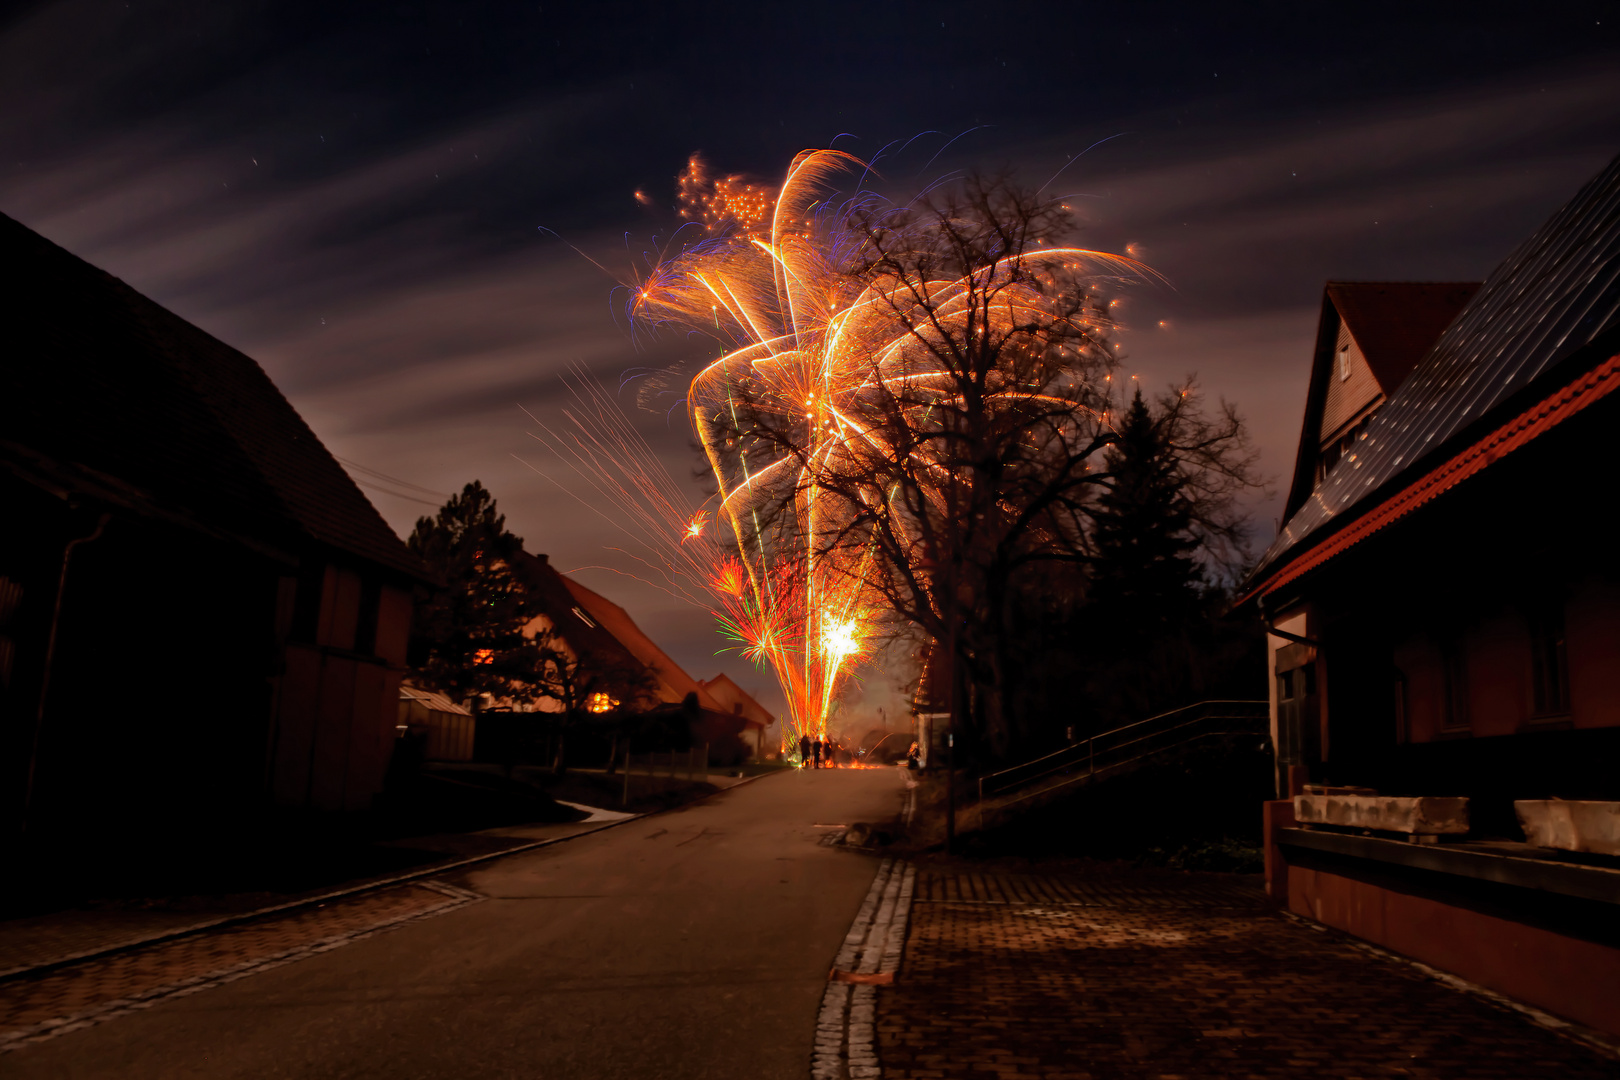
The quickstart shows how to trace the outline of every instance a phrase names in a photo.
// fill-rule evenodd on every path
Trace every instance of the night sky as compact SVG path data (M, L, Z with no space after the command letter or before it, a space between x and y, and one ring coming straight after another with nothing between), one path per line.
M957 170L1012 170L1029 183L1071 197L1088 247L1136 250L1169 284L1134 288L1123 301L1125 367L1152 388L1189 373L1242 408L1279 488L1297 443L1311 345L1325 279L1478 280L1620 149L1620 11L1612 3L1271 5L1069 4L647 5L592 4L84 2L0 6L0 209L256 358L344 463L398 532L475 476L494 491L513 529L565 571L585 566L580 579L622 603L697 678L723 668L777 709L771 681L720 648L708 617L636 581L609 525L533 470L557 473L520 406L551 422L565 399L557 374L575 364L606 380L713 350L676 337L633 342L616 311L615 281L568 244L622 276L672 230L673 177L699 149L717 171L776 178L798 149L832 145L870 159L896 195ZM682 483L699 467L679 410L639 415ZM1257 548L1271 539L1280 497L1255 502ZM883 677L871 677L867 704L883 700Z

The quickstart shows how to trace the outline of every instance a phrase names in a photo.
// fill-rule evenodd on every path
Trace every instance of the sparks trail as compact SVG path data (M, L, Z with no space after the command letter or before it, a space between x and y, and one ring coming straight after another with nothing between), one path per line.
M919 281L892 273L894 245L906 245L908 230L926 232L930 222L865 191L839 202L832 184L841 172L865 172L865 163L841 151L800 152L779 188L711 175L695 155L680 181L681 214L704 227L705 238L652 269L630 300L634 321L704 331L720 340L726 351L693 378L688 394L690 416L718 485L713 519L726 527L731 552L710 577L723 624L751 657L773 666L790 706L783 742L822 735L841 686L868 651L889 614L874 575L886 572L875 534L908 535L919 509L892 507L881 486L853 499L847 487L831 495L827 478L859 474L867 464L907 458L912 468L949 481L953 465L931 443L908 437L957 405L964 388L946 355L961 341L993 339L1011 351L1057 340L1050 328L1065 323L1069 341L1092 340L1105 326L1106 309L1073 309L1060 303L1063 282L1095 267L1136 276L1133 260L1070 247L1007 250L961 276L941 273ZM990 412L1023 410L1065 392L1049 378L1039 384L998 376L968 391L988 400ZM883 530L872 529L873 514L885 516Z

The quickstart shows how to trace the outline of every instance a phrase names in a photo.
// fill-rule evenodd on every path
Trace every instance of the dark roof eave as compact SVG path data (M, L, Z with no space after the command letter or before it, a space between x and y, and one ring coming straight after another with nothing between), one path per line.
M1368 536L1440 497L1447 491L1534 440L1620 388L1620 353L1614 353L1597 365L1586 368L1549 395L1540 387L1541 395L1527 404L1520 395L1504 404L1513 408L1499 410L1495 422L1486 417L1473 430L1490 429L1449 455L1444 448L1424 458L1390 485L1394 493L1335 523L1331 529L1310 534L1306 545L1286 559L1278 559L1247 580L1232 606L1236 608L1274 592L1331 559ZM1504 411L1512 415L1504 422L1499 418Z
M165 507L149 494L124 482L84 466L62 462L17 444L0 440L0 468L22 481L72 505L90 504L105 510L119 510L246 549L257 556L287 567L296 567L300 560L290 550L241 533L209 524L184 511Z

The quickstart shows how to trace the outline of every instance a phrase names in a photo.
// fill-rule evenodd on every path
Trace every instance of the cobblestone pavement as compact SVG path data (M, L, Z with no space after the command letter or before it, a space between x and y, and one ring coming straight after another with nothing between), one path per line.
M882 864L834 962L818 1019L811 1066L812 1080L873 1080L881 1075L874 1044L875 993L878 986L890 984L902 958L906 932L906 923L912 904L915 874L910 866L887 858Z
M221 915L210 912L201 915L187 911L112 911L76 910L40 916L9 919L0 923L0 973L8 974L92 951L118 946L185 928Z
M1473 994L1448 987L1407 966L1275 912L1256 886L1228 876L1089 869L1053 874L972 871L942 864L918 868L905 958L893 985L877 989L877 1037L883 1077L1102 1080L1238 1077L1388 1077L1616 1080L1617 1062Z
M564 839L601 829L601 822L566 822L495 828L476 833L451 833L377 843L371 857L383 864L353 875L341 872L310 887L105 898L71 909L0 920L0 979L38 965L56 963L91 953L143 944L146 939L294 903L305 902L382 882L400 874L437 873L459 861L518 850L540 840ZM396 848L405 854L392 858L385 854Z
M0 982L0 1052L66 1033L179 994L193 992L327 950L416 918L442 913L478 899L478 894L436 882L418 882L334 900L328 903L77 964L32 977L20 977Z

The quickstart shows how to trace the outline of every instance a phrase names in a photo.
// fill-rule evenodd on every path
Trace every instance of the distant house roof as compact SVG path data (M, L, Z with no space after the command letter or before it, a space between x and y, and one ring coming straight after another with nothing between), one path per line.
M589 657L612 664L643 664L640 658L628 648L583 607L570 589L568 580L551 566L547 555L534 555L524 552L524 577L529 588L538 594L545 619L557 636L561 637L576 656Z
M1317 481L1318 433L1334 372L1334 352L1341 325L1349 329L1384 398L1393 393L1481 287L1479 282L1426 283L1422 282L1328 282L1324 289L1298 452L1292 481L1283 514L1290 517L1309 496Z
M657 675L659 682L659 698L666 703L680 703L688 693L695 693L702 708L721 713L730 713L707 690L683 670L637 626L624 609L563 574L562 579L574 600L596 624Z
M402 683L399 692L399 700L420 703L430 711L450 713L460 715L472 715L469 710L455 703L443 694Z
M775 717L755 699L740 687L726 674L722 673L712 679L699 681L699 685L721 706L722 710L744 717L748 722L761 726L768 726L774 721Z
M86 493L118 489L121 504L284 549L311 541L421 579L426 572L255 361L1 213L0 268L7 283L0 296L6 343L0 366L0 400L5 401L8 458L25 463L28 474L83 479Z
M1501 264L1436 343L1372 419L1354 451L1341 459L1287 522L1248 581L1249 595L1307 550L1397 494L1402 488L1560 387L1575 384L1620 349L1620 160L1618 156ZM1609 393L1615 378L1581 391L1589 395Z

